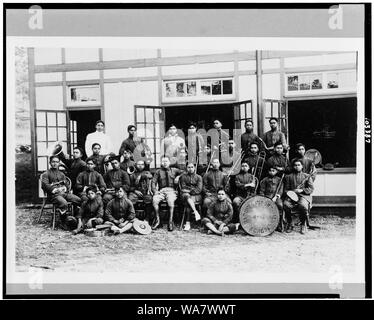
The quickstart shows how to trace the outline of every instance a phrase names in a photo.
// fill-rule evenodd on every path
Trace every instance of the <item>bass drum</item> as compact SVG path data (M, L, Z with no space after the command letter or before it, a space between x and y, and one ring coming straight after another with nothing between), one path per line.
M240 212L239 217L242 228L250 235L255 236L265 236L269 235L274 232L278 225L279 221L279 212L277 207L275 203L270 199L266 197L262 196L256 195L245 200L242 204L240 208Z

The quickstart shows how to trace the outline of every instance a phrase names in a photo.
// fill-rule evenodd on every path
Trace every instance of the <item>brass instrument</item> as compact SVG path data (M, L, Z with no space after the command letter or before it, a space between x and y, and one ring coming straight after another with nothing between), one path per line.
M241 157L238 157L236 161L233 164L230 169L226 172L224 173L226 173L228 177L227 181L225 185L225 190L230 182L230 177L234 171L234 170L238 164L239 162L240 164L243 159L245 155L245 154L243 151Z
M55 142L55 143L50 146L47 150L47 154L49 157L52 156L57 156L60 160L60 164L58 169L61 171L65 171L66 172L68 168L66 164L63 162L66 161L68 158L69 157L65 155L63 151L62 143L58 141Z
M208 164L207 167L205 174L207 174L211 166L211 163L214 158L214 154L216 150L216 149L213 148L213 151L211 153L210 159Z
M56 191L55 194L63 194L68 192L69 190L66 181L58 181L51 184L51 187L55 187L52 189L55 190L57 189L57 193Z
M130 166L126 168L128 169L126 170L129 175L131 175L135 173L136 169L136 167L134 166Z
M258 155L256 163L254 168L253 169L252 174L260 180L261 178L262 173L264 165L265 165L266 152L265 151L261 151ZM260 165L260 161L261 159L262 163Z

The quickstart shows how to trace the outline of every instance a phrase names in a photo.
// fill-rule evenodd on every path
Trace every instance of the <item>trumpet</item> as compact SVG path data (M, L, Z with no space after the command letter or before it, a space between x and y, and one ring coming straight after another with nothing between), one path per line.
M131 175L135 173L136 169L136 167L134 166L130 166L126 168L128 169L126 170L129 175Z
M253 175L257 177L260 181L261 177L263 169L265 163L266 153L265 151L261 151L258 155L256 163L254 168L253 169ZM260 162L260 161L262 161L261 165Z

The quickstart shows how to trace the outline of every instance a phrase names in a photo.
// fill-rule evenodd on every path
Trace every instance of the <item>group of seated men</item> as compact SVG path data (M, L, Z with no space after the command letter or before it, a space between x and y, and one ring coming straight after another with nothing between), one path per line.
M308 214L312 200L313 184L315 175L312 161L305 157L305 145L297 144L297 156L289 163L286 157L283 143L279 141L274 144L272 153L263 164L264 170L258 176L255 170L259 163L259 154L260 146L258 142L250 142L239 163L240 173L233 175L223 172L219 157L212 154L208 145L208 163L203 167L197 163L184 161L171 164L170 157L162 156L161 167L151 174L144 159L133 161L131 148L123 149L121 155L110 154L106 157L100 154L101 147L99 143L92 144L92 155L83 161L83 150L77 146L73 151L73 160L69 160L69 177L72 183L71 193L61 186L61 182L66 181L66 176L60 169L60 157L50 156L50 167L41 177L43 189L57 209L63 227L68 228L75 234L98 225L107 224L115 235L131 230L134 219L148 220L153 230L163 225L160 216L160 203L167 203L168 215L168 231L174 230L174 212L178 200L185 213L185 221L184 230L191 230L191 217L203 224L210 233L220 235L233 233L239 229L239 220L240 206L246 198L258 194L272 199L278 207L281 224L285 216L287 233L293 230L292 214L295 210L300 213L301 233L305 233ZM287 191L293 191L299 196L297 201L292 200L286 196ZM73 211L68 213L68 202L72 203ZM141 205L143 210L134 210Z

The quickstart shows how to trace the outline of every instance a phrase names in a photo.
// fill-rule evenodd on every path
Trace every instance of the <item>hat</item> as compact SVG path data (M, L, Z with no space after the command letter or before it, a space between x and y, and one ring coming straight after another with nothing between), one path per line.
M147 221L143 221L138 219L134 219L133 223L133 227L136 232L140 234L145 235L149 234L153 231L152 230L150 226Z
M110 162L115 160L120 161L120 156L118 155L113 155L111 156L110 156L108 161L110 161Z

